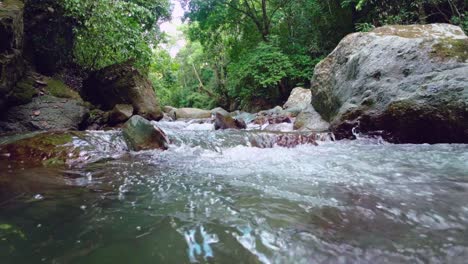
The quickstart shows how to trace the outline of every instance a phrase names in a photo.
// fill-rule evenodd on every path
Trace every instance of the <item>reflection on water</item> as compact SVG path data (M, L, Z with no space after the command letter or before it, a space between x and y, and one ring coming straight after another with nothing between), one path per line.
M468 145L394 145L362 140L351 142L322 142L317 146L306 145L295 148L256 148L239 142L255 136L255 132L208 131L199 126L192 130L182 123L162 124L174 143L167 152L153 151L120 155L118 159L102 161L80 169L66 171L42 168L27 169L18 164L0 164L0 263L242 263L465 263L468 252Z

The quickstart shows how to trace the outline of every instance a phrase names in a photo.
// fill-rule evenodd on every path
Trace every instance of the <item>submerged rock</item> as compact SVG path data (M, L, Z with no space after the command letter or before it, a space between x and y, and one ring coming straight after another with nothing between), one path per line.
M122 131L125 139L130 150L136 151L158 149L167 149L169 144L169 140L165 133L160 129L154 126L151 122L140 116L136 115L128 120L125 124Z
M317 65L312 83L313 99L314 108L327 120L331 122L333 130L338 138L353 138L351 128L356 128L358 132L372 133L376 131L383 131L382 135L387 139L395 142L426 143L468 143L468 38L459 27L446 24L434 24L430 25L388 26L376 29L369 33L357 33L349 35L341 41L337 48L327 58Z
M82 102L77 100L71 99L59 98L51 96L41 96L33 99L31 103L10 108L8 111L0 115L0 131L5 132L24 132L50 130L79 130L86 120L89 114L88 108L84 107Z
M224 115L219 112L218 111L215 115L215 122L214 127L215 125L215 130L234 129L246 129L247 127L245 122L241 119L236 119L228 115Z
M197 119L210 118L211 116L211 111L207 110L200 109L194 108L181 108L176 110L175 111L175 118L178 119Z
M119 143L121 136L115 133L106 135L105 137L98 134L92 134L85 132L70 131L66 132L62 132L54 131L55 132L32 133L14 137L10 139L2 140L0 147L0 159L9 160L12 162L22 163L26 166L61 166L65 165L72 166L79 166L110 157L126 150L125 144Z
M134 107L136 114L151 120L160 120L163 116L162 112L153 89L152 85L149 80L142 75L130 62L109 66L91 75L84 83L82 94L83 98L100 107L104 110L111 110L117 104L130 104Z

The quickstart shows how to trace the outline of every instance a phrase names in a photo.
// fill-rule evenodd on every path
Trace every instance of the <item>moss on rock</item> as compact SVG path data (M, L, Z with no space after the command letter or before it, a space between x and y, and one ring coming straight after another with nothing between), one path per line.
M25 79L17 83L15 88L12 90L10 95L8 96L8 100L10 105L17 105L26 104L31 102L33 97L37 94L37 91L33 85L33 81L29 79Z
M64 83L62 81L55 79L51 78L47 80L47 86L46 88L50 95L61 98L66 98L82 100L79 94Z
M444 59L455 59L459 62L466 62L468 59L468 38L461 39L446 38L442 39L436 44L432 46L432 51L431 53L432 57L436 57Z
M80 137L83 135L78 132L51 132L49 133L42 133L32 137L26 138L0 146L0 152L3 158L7 158L16 161L23 161L33 165L56 166L66 164L68 160L79 158L79 149L76 148L71 144L74 137Z

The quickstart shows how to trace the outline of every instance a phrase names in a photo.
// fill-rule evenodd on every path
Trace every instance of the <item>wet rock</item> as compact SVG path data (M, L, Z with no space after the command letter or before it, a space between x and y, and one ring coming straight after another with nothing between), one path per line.
M294 124L294 129L297 130L307 130L317 132L321 132L328 131L329 129L330 124L322 119L322 118L315 110L312 105L309 105L306 109L302 110L298 116L296 118Z
M165 133L159 128L154 126L151 122L140 116L136 115L126 122L122 130L125 139L130 150L136 151L158 149L167 149L169 144L169 140Z
M231 115L234 119L243 120L247 123L249 123L256 119L256 115L254 114L249 113L245 112L238 111L231 113Z
M103 111L99 109L94 109L90 111L89 116L84 127L86 127L86 130L97 130L102 129L108 125L109 123L109 119L110 113L108 112Z
M274 134L260 134L255 137L250 139L250 142L253 147L264 148L272 148L276 146L289 148L293 148L302 145L310 144L313 145L317 145L316 141L317 135L312 133L312 134L288 133L278 133Z
M295 116L296 116L301 112L306 109L311 105L312 99L312 93L310 89L306 89L299 87L298 87L292 90L290 97L289 97L287 102L284 104L283 108L287 111L291 113Z
M72 99L59 98L51 96L41 96L33 99L31 103L10 108L0 116L0 131L5 132L24 132L50 130L77 130L82 127L89 114L89 110L84 106L82 102Z
M246 124L243 120L239 119L235 119L228 115L224 115L219 112L218 111L215 115L215 130L234 129L246 129Z
M313 105L324 119L331 122L333 131L340 138L353 138L350 126L363 133L372 133L379 132L385 139L402 143L468 143L468 38L459 27L446 24L431 24L433 25L386 26L369 33L356 33L347 36L327 58L317 65L312 83Z
M109 122L114 125L117 124L122 123L126 121L132 117L134 110L133 106L132 105L124 104L117 104L110 113L109 116Z
M176 110L178 109L174 109L172 110L168 113L167 114L168 117L172 119L170 120L174 120L178 119L176 117Z
M200 109L194 108L180 108L175 111L175 118L178 119L197 119L210 118L211 116L211 111L207 110Z
M229 112L224 109L220 107L216 108L215 108L211 110L211 114L213 115L217 115L215 114L219 113L224 116L228 116L230 115Z
M134 107L136 114L151 120L160 120L163 116L154 91L152 86L148 79L146 78L133 66L131 60L122 64L112 65L92 74L84 83L82 93L83 99L101 107L104 110L111 110L117 104L130 104Z
M281 106L277 106L271 109L258 112L258 115L263 116L271 116L284 114L284 110Z
M111 136L112 144L109 144L108 140L86 132L68 131L56 132L31 133L15 137L0 144L0 159L8 160L14 163L21 163L25 166L80 166L103 159L110 157L126 150L123 144L117 144L119 135L115 132L115 138Z
M171 116L170 117L168 113L164 113L163 116L163 118L159 121L165 121L167 122L174 121L174 120Z
M274 108L269 110L259 112L256 117L253 121L254 124L260 125L271 124L269 125L275 124L288 123L292 123L291 114L283 110L282 107L278 106Z

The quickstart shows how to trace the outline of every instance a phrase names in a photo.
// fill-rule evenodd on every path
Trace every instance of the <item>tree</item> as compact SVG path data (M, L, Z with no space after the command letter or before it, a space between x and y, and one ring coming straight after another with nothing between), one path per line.
M109 65L125 61L131 58L135 59L137 65L141 69L146 71L151 61L151 46L155 46L158 39L158 28L156 22L169 16L169 0L102 0L98 1L90 0L64 0L62 3L68 15L76 19L78 22L75 29L76 40L75 41L74 53L76 60L79 64L91 70L99 69Z

